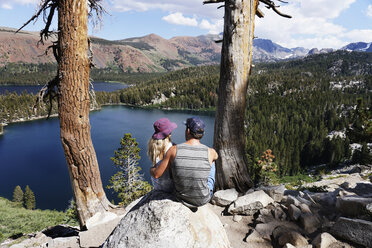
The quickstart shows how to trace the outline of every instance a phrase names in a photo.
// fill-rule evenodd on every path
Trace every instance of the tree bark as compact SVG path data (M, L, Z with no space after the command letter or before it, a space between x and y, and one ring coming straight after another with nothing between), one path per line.
M90 70L88 56L87 21L88 17L87 0L59 0L58 7L59 53L58 69L59 85L59 95L58 99L60 126L60 132L61 140L67 162L74 196L76 203L81 227L85 229L87 220L98 212L102 212L106 211L110 208L110 204L106 197L102 184L95 151L92 143L89 116L90 101L89 96L89 74Z
M214 143L214 147L219 154L219 158L216 163L216 185L217 189L235 188L242 193L254 185L248 174L248 165L245 153L245 129L244 125L248 80L251 68L251 63L253 43L255 13L258 5L258 0L225 0L224 29L222 51L219 88L218 95L218 103L215 120Z

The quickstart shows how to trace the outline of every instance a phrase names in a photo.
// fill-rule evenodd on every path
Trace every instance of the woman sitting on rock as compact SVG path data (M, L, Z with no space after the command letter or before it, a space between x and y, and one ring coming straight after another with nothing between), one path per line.
M168 150L173 144L171 141L171 134L174 129L177 128L177 124L170 121L166 118L161 118L155 122L153 126L155 131L148 143L148 155L153 164L153 168L158 166ZM170 193L173 191L174 185L172 178L171 180L169 169L167 169L161 177L157 178L151 177L152 183L155 190L161 190Z

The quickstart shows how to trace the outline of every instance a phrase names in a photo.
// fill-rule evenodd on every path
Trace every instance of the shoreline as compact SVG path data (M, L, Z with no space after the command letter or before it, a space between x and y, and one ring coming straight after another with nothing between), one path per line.
M200 112L204 112L215 113L216 109L188 109L168 108L163 108L159 106L152 106L148 105L144 106L133 105L124 103L106 103L99 106L101 107L95 108L90 110L90 112L102 110L104 107L109 106L123 106L142 109L149 109L147 110L155 109L167 111L179 111L183 112L185 111ZM23 117L24 118L20 118L8 122L4 122L0 123L1 126L2 124L2 133L0 130L0 135L2 135L6 132L4 130L7 125L12 124L18 123L27 122L44 119L48 118L47 114L42 116L33 116L29 118ZM52 114L48 117L50 118L54 118L58 117L58 116L57 112L56 114Z

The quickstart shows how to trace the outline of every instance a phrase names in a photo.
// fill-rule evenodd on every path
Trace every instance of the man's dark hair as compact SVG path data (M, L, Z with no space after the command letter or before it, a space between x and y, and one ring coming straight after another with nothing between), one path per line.
M200 140L204 135L204 133L195 133L193 132L188 128L190 132L190 135L195 139L199 139Z
M189 130L192 137L196 139L200 139L203 137L205 129L205 125L203 121L198 117L190 117L192 118L188 118L184 123Z

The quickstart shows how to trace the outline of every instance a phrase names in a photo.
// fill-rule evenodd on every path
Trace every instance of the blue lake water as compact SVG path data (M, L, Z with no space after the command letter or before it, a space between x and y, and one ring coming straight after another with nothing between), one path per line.
M4 94L6 91L11 92L17 92L15 93L20 94L23 92L31 93L35 94L44 86L42 85L0 85L0 94ZM109 92L121 89L127 88L128 86L127 84L119 83L99 82L93 82L93 86L95 91L104 91Z
M42 209L54 209L63 210L67 208L68 202L72 197L72 192L67 168L59 135L59 121L57 117L52 119L10 124L4 128L5 133L0 138L0 196L11 199L13 191L16 185L20 185L23 190L27 184L35 192L37 208ZM109 178L117 171L109 157L114 157L114 152L120 145L120 140L125 133L132 133L139 143L141 158L139 162L146 180L150 179L149 170L151 163L146 154L147 142L153 133L153 124L158 118L166 117L172 121L177 123L178 127L172 134L172 140L177 143L184 143L184 126L181 122L191 116L199 116L206 124L206 133L202 140L204 144L211 146L213 142L214 113L202 112L178 111L148 110L123 106L106 106L102 110L89 113L92 130L92 138L99 164L104 187L109 184ZM107 196L110 200L114 198L113 192L106 190Z

